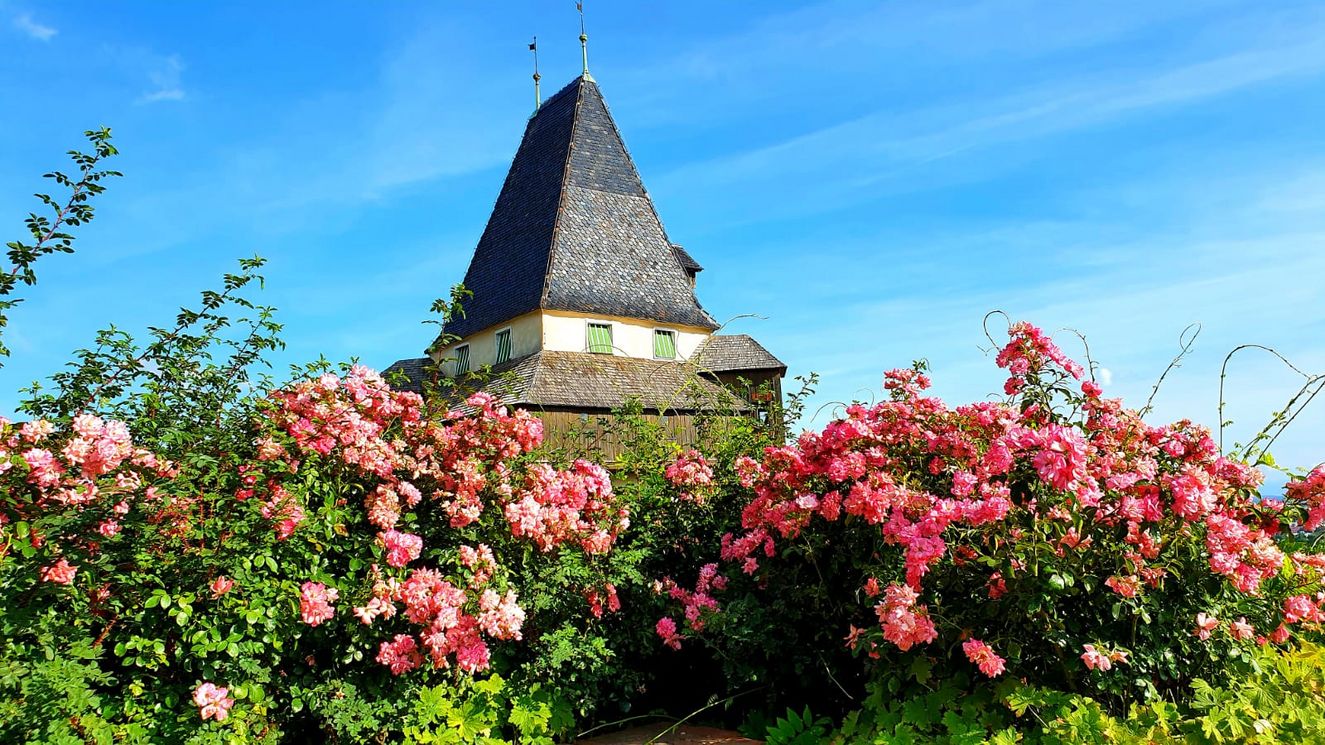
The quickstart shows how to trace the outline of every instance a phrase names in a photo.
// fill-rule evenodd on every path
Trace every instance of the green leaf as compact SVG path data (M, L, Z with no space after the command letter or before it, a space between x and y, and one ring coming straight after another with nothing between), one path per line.
M921 656L917 656L912 662L909 668L910 675L919 683L923 685L931 679L932 675L932 665L928 658Z

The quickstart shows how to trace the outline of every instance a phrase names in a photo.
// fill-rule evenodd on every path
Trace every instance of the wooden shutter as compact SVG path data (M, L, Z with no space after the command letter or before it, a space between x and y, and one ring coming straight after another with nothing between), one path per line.
M457 375L469 372L469 357L470 349L468 344L456 348L455 352L456 370Z
M612 328L610 324L588 323L588 349L590 353L613 354Z
M496 356L495 360L496 364L500 364L509 360L511 356L511 333L510 329L505 329L498 332L496 336Z
M660 359L675 359L677 353L674 332L667 330L655 330L654 335L654 357Z

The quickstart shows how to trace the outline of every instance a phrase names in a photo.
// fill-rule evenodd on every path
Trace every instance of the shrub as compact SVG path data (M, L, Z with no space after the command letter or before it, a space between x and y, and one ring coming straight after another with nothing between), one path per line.
M908 674L886 673L871 685L861 707L849 713L830 741L837 743L886 743L909 742L960 743L1149 743L1178 742L1215 743L1250 742L1314 743L1325 737L1325 692L1319 672L1325 652L1312 642L1285 648L1262 647L1252 654L1256 671L1227 685L1214 685L1197 678L1183 704L1159 701L1132 704L1123 715L1113 715L1096 698L1028 685L1015 680L973 681L960 673L943 679L930 678L928 666L917 665Z
M1011 373L1004 385L1008 400L951 407L925 393L929 383L923 366L888 373L889 400L872 406L854 405L821 431L735 464L747 494L739 530L723 537L722 556L731 579L720 614L708 593L676 594L687 615L658 624L663 642L674 646L699 633L732 661L729 670L737 682L775 673L778 687L810 672L821 690L858 686L868 673L841 660L842 645L881 668L907 664L919 654L937 659L943 673L977 669L983 677L1014 676L1034 685L1095 694L1110 711L1124 711L1129 702L1177 697L1199 676L1218 678L1230 669L1247 669L1257 644L1283 644L1300 628L1320 627L1322 554L1285 550L1278 542L1300 526L1310 529L1325 516L1325 466L1289 485L1283 500L1260 497L1262 474L1247 464L1222 456L1207 430L1188 421L1154 427L1102 391L1036 327L1018 322L996 361Z
M542 425L529 414L506 412L482 394L469 398L460 412L390 388L376 373L361 367L308 366L283 386L258 373L264 353L279 346L280 325L242 294L261 283L261 259L242 261L241 270L141 346L121 330L107 330L46 388L34 386L23 406L32 419L21 424L0 420L0 700L12 715L0 720L0 740L267 740L316 732L356 740L398 732L403 703L444 686L461 700L494 693L468 679L489 670L513 674L501 700L520 701L539 688L522 663L521 641L557 637L579 657L579 639L559 632L592 616L586 592L611 591L604 567L629 514L602 468L582 459L562 466L536 454ZM47 242L68 240L53 222L32 218L36 246L11 245L11 258L27 277ZM63 179L76 206L86 199L96 163L78 154L85 179ZM491 731L533 732L526 707ZM69 224L91 217L44 198ZM93 133L101 155L114 154L102 133ZM543 724L570 726L560 713Z

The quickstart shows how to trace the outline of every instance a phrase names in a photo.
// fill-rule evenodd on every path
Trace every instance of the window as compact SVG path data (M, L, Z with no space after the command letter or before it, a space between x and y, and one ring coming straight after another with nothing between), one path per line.
M675 359L677 355L675 331L660 329L654 329L653 354L656 359Z
M455 347L455 375L461 375L469 372L470 358L470 349L468 344Z
M496 337L496 346L495 363L500 364L508 361L511 357L511 328L506 328L497 332Z
M612 324L608 323L588 322L587 327L587 347L589 352L600 354L613 354Z

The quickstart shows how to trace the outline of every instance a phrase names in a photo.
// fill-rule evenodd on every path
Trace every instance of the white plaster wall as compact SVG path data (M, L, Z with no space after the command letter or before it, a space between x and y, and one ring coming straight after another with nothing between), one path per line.
M535 311L516 318L507 323L482 330L451 345L433 355L435 360L446 360L441 367L444 375L451 376L455 374L454 350L458 347L466 344L470 345L470 371L476 370L485 365L496 364L496 335L498 331L509 327L511 331L511 360L539 351L543 339L541 314Z
M653 359L653 334L655 329L668 329L676 332L677 360L687 360L711 332L695 328L613 317L594 317L544 312L542 326L543 348L549 350L583 352L587 351L587 325L589 321L611 323L613 327L614 354L636 358Z
M543 349L558 351L587 352L587 325L589 321L612 323L613 329L614 355L653 359L653 333L655 329L665 328L676 332L677 360L688 360L711 332L703 329L615 317L590 317L560 313L534 312L516 318L508 323L482 330L433 354L434 360L444 360L441 373L452 377L455 373L454 351L457 347L468 344L470 348L470 371L476 370L485 365L496 364L496 333L508 326L511 330L513 360Z

